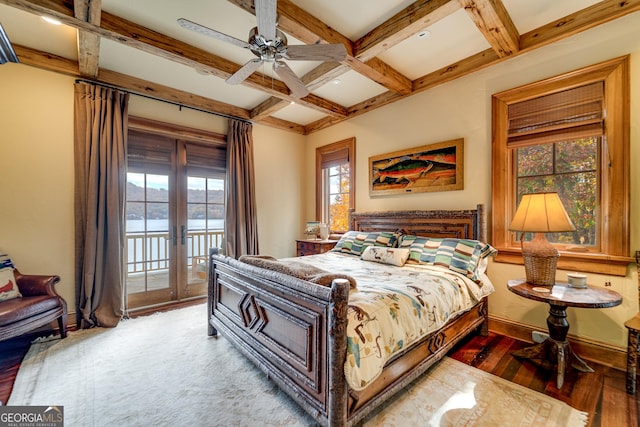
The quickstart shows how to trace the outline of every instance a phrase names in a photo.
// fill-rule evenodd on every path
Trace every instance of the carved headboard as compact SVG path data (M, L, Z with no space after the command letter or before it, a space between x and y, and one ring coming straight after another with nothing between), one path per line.
M428 237L447 238L465 238L486 241L487 235L487 226L484 205L479 204L475 210L465 210L397 211L375 212L350 212L349 217L350 230L365 231L396 231L401 230L405 233Z

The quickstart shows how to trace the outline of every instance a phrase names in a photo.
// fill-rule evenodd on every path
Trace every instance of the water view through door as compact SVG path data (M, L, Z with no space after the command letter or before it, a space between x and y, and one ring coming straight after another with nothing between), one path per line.
M207 163L216 158L215 148L162 138L156 138L150 143L150 137L146 136L137 142L145 149L143 154L128 162L126 208L126 296L128 310L206 295L207 257L210 247L222 248L224 231L224 170L219 167L210 167ZM158 154L149 154L149 147L155 149Z

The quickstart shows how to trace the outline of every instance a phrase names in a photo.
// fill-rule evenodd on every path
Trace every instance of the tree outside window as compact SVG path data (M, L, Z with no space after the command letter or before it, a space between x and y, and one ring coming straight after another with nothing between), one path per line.
M592 137L558 143L530 146L516 149L516 165L517 170L516 183L518 201L526 194L542 192L557 192L568 214L576 228L576 232L556 233L547 233L547 238L550 242L568 245L589 246L597 246L598 226L598 189L600 137ZM532 233L527 233L525 240L532 238Z
M345 163L340 165L332 167L328 169L328 176L329 184L328 199L326 203L328 206L328 221L329 229L335 231L343 231L348 229L350 194L350 184L349 163Z
M343 232L349 229L349 210L355 208L355 192L351 182L355 176L355 137L316 148L316 220L327 223L331 232Z
M628 263L634 261L630 256L630 228L629 55L492 95L492 245L499 250L494 261L522 264L521 248L518 234L508 229L523 194L554 191L558 193L568 214L576 227L576 232L548 233L546 238L559 249L558 269L625 276ZM524 239L530 239L531 235L525 234Z

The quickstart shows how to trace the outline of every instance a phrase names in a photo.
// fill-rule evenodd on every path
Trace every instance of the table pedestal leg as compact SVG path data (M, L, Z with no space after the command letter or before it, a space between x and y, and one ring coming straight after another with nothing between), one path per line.
M562 388L564 381L564 374L569 366L581 372L594 372L577 354L573 353L569 343L565 338L569 329L569 324L566 318L566 307L550 304L549 316L547 319L547 323L549 330L549 338L542 343L513 352L512 355L517 357L531 359L532 362L546 369L550 369L557 366L557 373L556 384L558 389Z

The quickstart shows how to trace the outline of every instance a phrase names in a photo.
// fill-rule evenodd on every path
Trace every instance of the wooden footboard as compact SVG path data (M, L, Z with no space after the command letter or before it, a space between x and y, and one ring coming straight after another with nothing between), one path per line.
M346 354L346 331L349 284L346 280L336 280L331 287L317 285L279 273L261 269L224 257L212 254L210 262L208 308L210 335L215 335L219 331L237 347L311 415L323 425L345 425L347 389L343 373L343 367Z
M335 280L331 287L324 287L275 272L262 269L212 253L210 258L208 314L210 336L219 331L238 348L322 425L331 426L353 425L443 357L452 346L470 332L486 324L487 308L485 299L473 309L447 324L444 328L409 347L403 354L391 360L380 377L363 391L356 393L348 388L343 372L346 355L346 330L349 284L343 280Z

